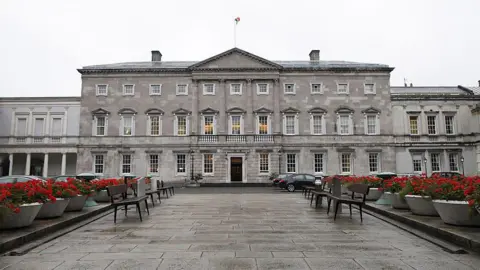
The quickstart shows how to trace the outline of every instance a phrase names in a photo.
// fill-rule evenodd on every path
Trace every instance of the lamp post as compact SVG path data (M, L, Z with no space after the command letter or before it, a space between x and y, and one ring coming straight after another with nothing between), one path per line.
M191 150L190 150L189 154L190 152L191 168L191 181L195 180L194 179L194 154L193 156L194 152L195 151Z
M427 159L425 156L424 158L425 172L427 178L428 176L427 161Z
M464 172L464 157L462 156L460 160L462 165L462 175L466 174Z
M283 150L281 147L278 151L278 173L281 174L281 158L283 151Z

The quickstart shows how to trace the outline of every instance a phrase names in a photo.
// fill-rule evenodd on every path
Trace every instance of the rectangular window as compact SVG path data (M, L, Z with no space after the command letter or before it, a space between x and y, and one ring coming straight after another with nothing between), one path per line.
M203 167L203 173L206 174L213 174L213 154L204 154Z
M213 135L214 133L214 116L212 115L207 115L209 116L204 116L204 134L207 135Z
M123 136L131 136L132 134L133 120L133 116L124 116L122 117L123 121Z
M27 118L17 118L16 129L16 136L22 137L27 136Z
M234 135L240 135L241 133L241 116L239 115L232 115L231 118L231 134Z
M285 122L286 127L285 130L285 134L290 135L294 135L295 133L295 124L296 116L292 115L289 115L285 116L285 118L286 124Z
M61 136L63 132L62 131L62 118L52 118L51 133L52 136Z
M318 135L318 134L322 134L322 115L314 115L312 116L313 126L313 134Z
M187 84L178 84L176 88L176 95L188 95L188 91Z
M341 115L340 118L340 134L343 135L348 135L349 133L349 123L350 119L348 115Z
M104 172L104 156L102 155L95 155L94 158L94 172L97 174L103 174Z
M369 153L369 172L372 173L378 173L379 171L379 154L377 153Z
M161 135L160 134L160 116L156 115L157 116L150 116L150 135L155 136Z
M417 172L422 172L422 159L421 155L415 155L412 157L413 163L413 171L419 173Z
M176 158L176 170L177 174L185 174L186 172L186 155L184 154L178 154Z
M34 127L34 136L42 136L44 135L44 131L45 119L43 118L35 118Z
M348 84L344 83L341 83L337 85L337 93L342 94L348 94L349 90L348 92Z
M311 93L314 94L321 94L322 92L322 84L312 84L311 87Z
M440 154L436 153L431 153L430 157L431 159L431 168L432 172L436 172L440 171Z
M149 172L152 173L158 173L159 165L159 155L157 154L150 154L149 157Z
M317 173L323 173L324 171L324 154L319 153L315 153L317 154L314 154L314 172Z
M108 92L107 93L108 89L108 85L97 85L96 88L96 95L99 96L106 96Z
M126 95L134 95L134 85L123 85L123 94Z
M373 84L365 84L364 87L364 93L367 94L375 94L375 85Z
M260 135L264 135L268 134L268 129L269 131L268 124L268 116L258 116L259 133Z
M132 172L131 167L131 155L122 155L122 174L130 173Z
M417 135L419 134L418 125L418 116L409 116L410 132L411 135Z
M454 133L454 116L450 115L446 115L445 118L445 130L447 135L453 135Z
M284 93L287 94L295 94L295 85L293 84L285 84L284 89Z
M269 92L268 84L264 83L260 83L262 84L257 84L257 94L268 94Z
M215 93L215 85L213 84L204 84L203 87L203 94L206 95L214 95Z
M242 93L242 85L237 83L235 84L231 84L230 87L230 94L233 95L241 95Z
M180 136L185 136L186 134L187 120L186 116L177 116L177 135Z
M427 118L427 126L428 134L431 135L435 135L437 134L436 123L436 116L434 115L428 115Z
M351 154L349 153L342 153L341 156L341 172L344 173L351 173Z
M296 173L297 163L296 158L296 154L287 154L286 157L286 172L289 173Z
M376 134L376 124L377 116L373 115L367 115L367 133L368 135L372 135Z
M260 173L269 173L269 154L267 153L260 153L259 156L259 169Z
M454 153L450 153L448 156L449 158L449 165L450 171L456 172L459 171L458 160L458 154Z
M161 85L150 85L150 95L161 95Z
M105 133L106 123L106 119L105 117L101 117L97 116L96 119L96 135L99 136L104 136L106 132Z

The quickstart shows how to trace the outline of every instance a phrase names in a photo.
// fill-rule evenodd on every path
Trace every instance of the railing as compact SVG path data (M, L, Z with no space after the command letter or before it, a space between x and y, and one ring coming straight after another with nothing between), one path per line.
M274 142L274 136L272 135L254 135L254 142Z
M218 136L216 135L199 135L198 137L198 141L201 142L207 142L211 143L214 142L218 142Z
M43 143L45 142L45 138L43 137L33 137L33 143Z
M52 143L57 144L78 144L79 138L80 137L74 136L41 136L43 137L35 136L28 136L24 137L3 137L1 138L5 138L9 145L10 144L48 144Z

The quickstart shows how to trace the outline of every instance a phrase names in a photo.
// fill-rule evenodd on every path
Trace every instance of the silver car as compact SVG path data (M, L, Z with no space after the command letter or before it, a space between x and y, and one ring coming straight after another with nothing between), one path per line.
M13 176L8 176L0 177L0 184L13 183L19 183L26 182L34 180L38 180L47 181L42 177L38 176L20 175L11 175Z

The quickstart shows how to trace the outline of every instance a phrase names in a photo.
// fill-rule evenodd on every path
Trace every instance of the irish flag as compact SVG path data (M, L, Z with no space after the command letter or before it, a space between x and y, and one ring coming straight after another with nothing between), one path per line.
M240 17L236 17L235 19L235 23L238 24L240 21Z

